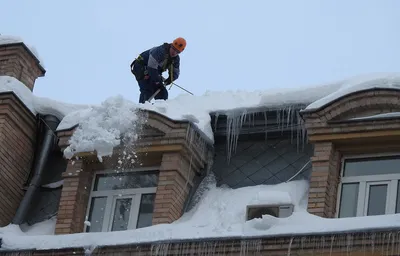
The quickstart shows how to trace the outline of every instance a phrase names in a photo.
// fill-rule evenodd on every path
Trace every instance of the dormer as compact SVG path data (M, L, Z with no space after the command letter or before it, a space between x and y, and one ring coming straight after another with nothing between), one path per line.
M0 35L0 76L10 76L16 78L28 87L32 92L34 87L35 82L38 77L43 77L46 71L41 64L36 54L20 39L8 36Z

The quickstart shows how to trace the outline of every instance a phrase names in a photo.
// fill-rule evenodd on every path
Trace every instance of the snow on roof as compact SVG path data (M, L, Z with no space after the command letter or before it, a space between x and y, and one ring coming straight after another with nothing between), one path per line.
M400 89L400 73L374 73L361 76L354 77L350 79L345 80L331 87L330 93L324 97L317 99L310 104L306 107L305 111L314 110L320 108L334 101L339 98L354 92L371 89L378 89L376 88L385 89Z
M214 176L208 176L201 185L204 191L196 205L179 219L171 224L160 224L134 230L108 232L80 233L65 235L35 235L39 234L47 234L52 226L50 221L36 227L44 226L45 230L37 229L28 233L22 232L18 226L12 224L0 229L0 236L3 240L2 249L52 249L77 247L92 248L96 246L159 242L164 241L194 239L229 238L274 237L281 235L292 236L310 234L317 234L329 232L341 232L359 230L369 230L375 228L391 228L400 227L400 214L333 219L318 217L307 212L307 198L308 182L304 180L272 185L264 185L252 186L235 189L223 187L217 187ZM252 204L286 204L289 203L294 204L294 211L292 215L286 218L276 218L269 215L265 215L259 218L246 221L246 206Z
M122 134L127 131L127 125L134 123L138 120L135 116L135 109L145 109L157 112L174 120L186 120L191 122L200 129L211 143L214 141L210 113L215 112L230 115L243 115L250 111L264 111L271 108L282 108L289 105L304 104L306 110L312 110L330 102L338 97L360 90L374 88L393 88L400 89L400 73L384 73L361 76L334 83L301 88L271 89L263 91L239 91L207 92L201 96L195 96L184 94L167 101L157 101L153 104L146 102L146 104L136 104L120 96L109 98L100 105L68 114L59 125L58 130L68 129L79 123L88 128L78 128L73 137L71 145L65 151L67 157L71 157L75 153L86 151L98 150L101 157L112 153L112 146L117 144L118 134ZM111 110L103 106L113 106Z
M26 43L22 38L15 36L4 35L0 35L0 45L12 44L19 43L24 43L28 48L34 55L39 61L42 67L45 68L43 60L40 57L35 47Z
M375 88L385 88L400 89L400 73L377 73L355 77L334 83L300 88L270 89L263 91L243 91L207 92L202 96L182 95L166 101L161 100L154 103L137 104L119 95L110 97L99 105L77 105L58 102L50 99L35 96L19 81L10 77L0 77L0 91L14 91L24 102L33 113L52 114L62 120L57 130L70 129L79 123L78 128L71 138L71 144L64 152L66 157L70 158L75 153L90 151L96 151L99 157L110 155L113 147L119 144L120 136L129 131L139 123L146 121L137 117L136 113L138 109L151 110L174 120L185 120L193 123L205 135L206 139L212 143L214 139L211 123L210 113L216 112L228 115L243 115L250 111L264 111L271 108L277 108L300 104L306 106L305 110L314 110L338 98L356 91Z
M61 120L67 115L71 112L75 111L79 109L84 109L88 108L88 105L79 105L73 104L63 103L47 98L35 96L29 88L21 82L14 77L6 76L0 76L0 92L14 92L18 98L22 101L31 112L35 115L38 113L43 114L48 114L56 116L57 118Z

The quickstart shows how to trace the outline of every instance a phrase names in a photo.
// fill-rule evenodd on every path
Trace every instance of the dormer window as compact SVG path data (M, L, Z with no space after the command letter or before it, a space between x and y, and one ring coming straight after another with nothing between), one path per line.
M156 168L152 169L147 168L145 169L136 169L122 172L110 171L102 171L96 173L93 182L90 196L87 216L90 223L86 228L86 232L97 232L118 231L146 227L152 225L152 218L155 198L158 180L158 172Z
M343 164L341 179L341 183L339 188L338 213L338 218L349 217L394 214L400 212L400 188L399 184L400 180L400 155L387 155L385 156L372 156L368 157L364 156L359 157L345 158Z

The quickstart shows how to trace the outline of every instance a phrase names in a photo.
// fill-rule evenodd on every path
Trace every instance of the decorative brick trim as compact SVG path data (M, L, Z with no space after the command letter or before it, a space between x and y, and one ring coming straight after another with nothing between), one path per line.
M331 142L326 142L324 143L316 143L314 146L314 155L311 159L313 169L311 174L308 203L308 211L318 216L331 218L334 217L336 208L337 188L339 183L340 165L340 161L339 154Z
M82 160L69 160L66 171L63 174L64 182L60 200L58 213L55 234L67 234L83 232L86 210L90 192L90 185L93 176L91 172L84 170L84 164Z
M337 101L325 106L319 110L303 112L302 115L305 121L305 126L309 135L320 134L345 133L369 131L387 129L399 129L400 127L399 119L394 118L383 120L363 120L355 121L350 119L357 117L362 117L385 113L396 112L400 112L400 101L399 103L400 94L399 90L377 89L375 90L363 91L346 96Z

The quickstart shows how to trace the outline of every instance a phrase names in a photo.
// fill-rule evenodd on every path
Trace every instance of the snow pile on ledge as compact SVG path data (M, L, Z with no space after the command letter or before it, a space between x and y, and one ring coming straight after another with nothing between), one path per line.
M87 109L90 105L78 105L58 102L54 100L42 97L38 97L34 95L30 89L21 82L14 77L6 76L0 76L0 92L14 92L17 96L35 116L37 113L54 115L61 120L67 115L72 112L79 110Z
M81 247L85 248L102 245L118 245L145 242L153 242L189 239L243 237L289 235L287 236L315 233L356 230L366 230L376 228L389 228L400 227L400 214L391 215L336 219L327 219L306 213L308 181L295 181L273 185L264 185L245 187L237 189L223 188L217 188L213 178L207 177L204 193L196 206L176 221L170 224L161 224L135 230L100 233L83 233L64 235L49 235L31 236L18 231L18 226L12 225L0 229L0 236L3 240L2 249L52 249L72 247ZM286 218L275 218L271 216L263 216L262 218L245 221L246 204L263 203L293 203L295 207L292 215ZM272 200L266 200L267 193Z
M38 52L34 46L30 45L27 44L22 38L15 36L4 35L0 35L0 45L10 44L19 43L24 43L31 51L39 61L42 67L44 68L44 64L38 53Z

